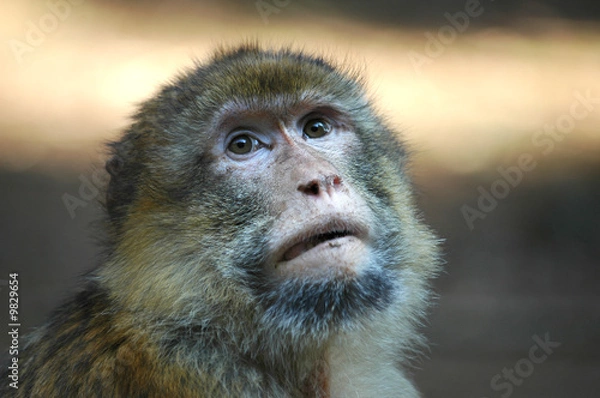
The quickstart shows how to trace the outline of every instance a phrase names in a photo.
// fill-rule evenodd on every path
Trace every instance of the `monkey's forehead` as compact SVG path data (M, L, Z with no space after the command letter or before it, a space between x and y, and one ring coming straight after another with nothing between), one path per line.
M341 94L349 90L361 90L356 81L357 75L351 76L350 72L335 67L321 57L306 54L288 49L274 50L262 50L256 46L244 46L217 54L209 64L197 68L194 74L202 78L205 72L210 81L202 81L209 87L218 82L218 87L225 90L230 94L247 95L265 95L286 93L293 94L318 87L322 90L337 89Z
M209 115L231 102L244 103L250 106L262 107L268 105L292 106L300 102L315 101L352 104L365 96L358 73L336 67L321 58L285 49L276 51L261 50L255 47L242 47L228 52L220 53L208 64L200 64L164 89L158 99L171 109L186 108L204 111Z

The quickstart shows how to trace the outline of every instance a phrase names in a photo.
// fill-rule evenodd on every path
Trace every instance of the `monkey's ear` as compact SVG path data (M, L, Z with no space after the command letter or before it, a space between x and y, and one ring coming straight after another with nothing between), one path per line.
M114 142L109 145L112 154L111 158L107 161L105 167L110 176L110 180L107 188L105 205L111 222L115 223L117 227L122 224L128 212L129 205L134 201L137 190L137 182L140 174L141 168L133 153L133 146L130 137L125 137L124 141Z

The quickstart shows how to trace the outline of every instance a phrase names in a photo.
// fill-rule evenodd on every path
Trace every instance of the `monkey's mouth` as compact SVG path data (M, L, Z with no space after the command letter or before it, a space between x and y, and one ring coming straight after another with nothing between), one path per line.
M288 278L295 275L305 278L316 278L355 274L367 261L370 238L370 229L367 223L344 214L322 215L310 221L304 222L292 229L292 233L280 237L274 257L274 270L277 277Z
M353 236L354 234L348 230L341 230L337 231L333 231L314 235L294 245L283 253L283 261L289 261L295 258L321 244L326 243L331 247L339 247L340 243L338 239L348 236Z

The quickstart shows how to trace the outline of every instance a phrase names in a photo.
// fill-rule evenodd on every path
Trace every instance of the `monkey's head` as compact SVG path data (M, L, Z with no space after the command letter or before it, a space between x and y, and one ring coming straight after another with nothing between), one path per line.
M356 74L315 57L287 50L271 51L251 45L218 52L210 62L183 74L142 105L132 125L120 141L112 144L112 157L106 165L111 176L106 201L112 245L109 263L99 273L115 299L124 307L143 316L149 310L165 324L229 330L236 324L276 333L291 342L306 337L324 339L336 332L362 326L387 313L411 324L424 308L427 281L437 270L437 254L435 240L414 209L410 183L405 175L406 152L372 107Z

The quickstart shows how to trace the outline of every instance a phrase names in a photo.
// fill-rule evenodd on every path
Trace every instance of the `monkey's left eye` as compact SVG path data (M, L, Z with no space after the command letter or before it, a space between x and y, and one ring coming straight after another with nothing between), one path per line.
M236 154L241 154L239 155L247 154L257 149L259 142L254 138L246 134L240 134L233 138L228 145L228 150Z
M321 119L314 119L307 122L303 128L303 132L307 137L312 138L319 138L324 136L328 134L331 130L331 125L327 122Z

